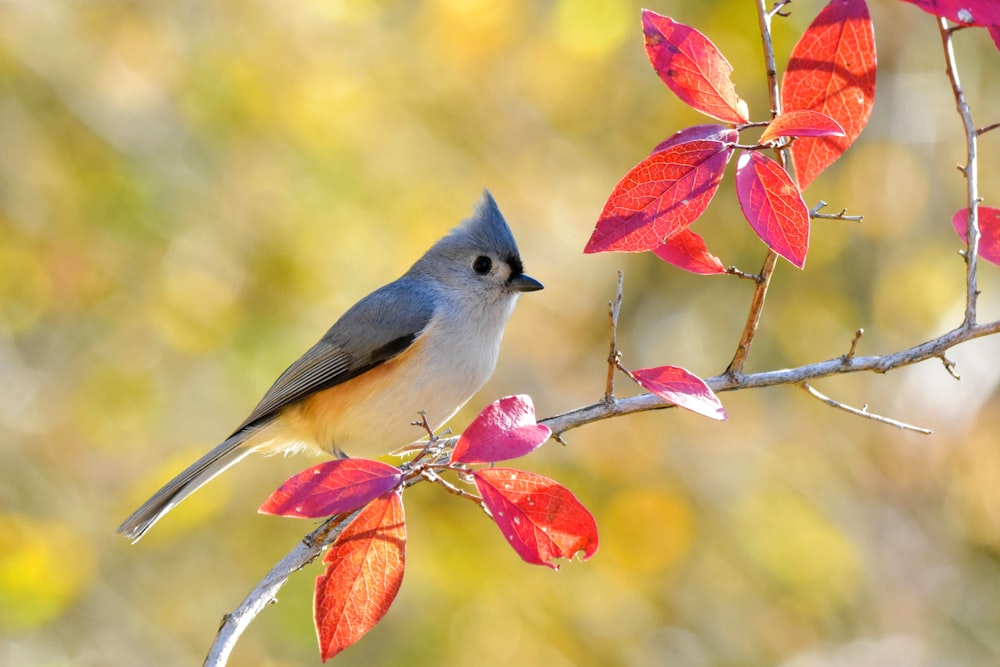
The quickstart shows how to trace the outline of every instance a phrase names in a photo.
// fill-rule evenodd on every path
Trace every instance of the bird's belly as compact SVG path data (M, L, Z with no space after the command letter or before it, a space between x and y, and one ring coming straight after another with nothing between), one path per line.
M422 438L426 433L412 422L420 421L420 411L426 411L428 423L436 430L448 420L492 374L497 355L463 355L461 349L444 350L429 348L423 336L400 355L348 381L312 395L283 412L280 419L289 436L289 442L311 445L329 453L341 452L354 457L370 457L386 453Z

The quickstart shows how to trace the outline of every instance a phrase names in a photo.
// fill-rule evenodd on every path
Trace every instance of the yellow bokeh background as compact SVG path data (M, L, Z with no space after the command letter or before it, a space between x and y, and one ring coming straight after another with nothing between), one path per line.
M177 508L135 547L113 530L141 500L240 423L272 380L360 296L395 277L468 212L484 187L490 188L518 238L527 271L547 288L524 296L508 327L496 375L450 425L458 431L487 403L504 394L529 393L544 417L600 400L607 366L607 303L623 268L626 288L618 341L629 368L677 364L706 377L725 369L743 325L752 285L734 278L690 276L646 255L582 255L598 213L617 180L664 137L705 119L679 102L653 73L643 51L639 3L628 0L486 0L72 3L38 0L0 4L0 665L200 665L221 619L314 523L258 515L255 508L289 475L316 462L306 457L251 457ZM924 437L833 411L793 386L721 395L731 419L720 424L675 409L592 424L516 463L567 484L597 517L602 545L592 561L565 563L559 572L523 564L477 508L426 484L407 492L408 564L400 597L378 628L335 660L342 665L670 665L674 667L876 665L996 665L1000 659L1000 439L996 438L1000 342L985 338L948 353L963 379L957 383L937 361L883 375L830 378L815 385L838 400L935 430ZM748 371L794 366L842 355L861 326L860 354L888 353L942 333L960 321L965 269L949 218L963 203L965 183L955 168L965 151L933 18L904 2L871 2L880 54L875 114L858 143L807 190L806 201L865 215L864 222L815 221L806 271L779 263ZM735 66L733 79L756 121L766 118L767 98L753 3L747 0L661 1L648 6L705 31ZM231 665L278 667L319 664L310 613L316 564L295 576L239 643ZM1000 121L1000 54L981 29L955 35L963 83L979 126ZM739 214L730 173L697 230L725 264L756 271L765 253ZM798 0L774 27L779 64L822 2ZM981 137L981 193L990 206L1000 197L1000 131ZM1000 272L981 266L981 319L1000 314ZM618 394L638 393L619 377Z

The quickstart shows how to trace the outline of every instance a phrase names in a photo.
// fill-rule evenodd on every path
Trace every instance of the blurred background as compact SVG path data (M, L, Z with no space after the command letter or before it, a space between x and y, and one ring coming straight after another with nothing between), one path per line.
M769 113L753 2L632 0L108 1L0 0L0 664L23 666L200 665L221 620L314 523L256 515L257 505L288 476L316 460L252 457L202 490L133 546L113 530L138 503L242 421L270 383L356 299L400 274L490 187L516 233L527 268L547 289L524 297L509 325L496 376L451 423L457 431L493 398L530 393L542 418L597 401L604 389L608 300L625 270L620 345L630 368L674 364L708 377L725 369L743 325L752 285L733 278L692 276L648 256L581 254L607 195L620 177L666 135L705 119L681 104L656 77L643 53L641 4L705 31L735 66L734 82L758 121ZM567 434L569 448L551 444L517 465L558 478L597 516L603 542L590 563L566 563L559 573L523 564L475 507L426 484L407 493L409 564L400 596L382 624L335 660L342 665L604 665L739 666L994 665L1000 663L1000 339L985 339L951 351L961 383L935 361L892 373L826 379L815 386L838 400L935 430L932 436L903 432L830 409L793 386L721 395L731 418L721 425L677 409L603 422ZM944 332L961 321L965 270L949 217L964 204L964 146L933 18L906 3L876 0L872 5L880 56L875 115L858 143L808 189L806 199L865 216L863 224L816 220L806 271L779 264L747 371L804 364L844 354L857 327L865 327L859 354L890 353ZM230 664L279 667L319 663L310 610L316 564L298 574L244 636ZM730 175L696 229L725 264L756 272L766 253L739 215ZM1000 55L981 29L956 35L961 75L978 126L1000 121ZM823 3L800 0L774 30L780 64ZM1000 131L982 137L982 193L993 206L1000 183ZM980 273L982 320L1000 316L1000 273L989 264ZM620 378L620 396L637 391Z

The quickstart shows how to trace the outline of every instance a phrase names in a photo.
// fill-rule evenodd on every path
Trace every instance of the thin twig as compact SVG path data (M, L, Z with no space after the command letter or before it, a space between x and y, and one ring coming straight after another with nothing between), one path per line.
M967 152L966 163L961 169L966 178L968 218L967 224L966 281L966 295L965 324L972 325L976 323L976 310L978 293L977 275L978 250L980 238L978 219L978 207L980 199L978 192L977 132L960 82L952 40L954 29L950 29L946 18L939 18L938 23L943 46L946 65L946 72L952 88L957 110L962 120L965 132Z
M823 394L814 388L808 383L804 382L798 386L822 402L830 406L847 412L854 415L901 429L914 431L926 435L933 434L932 430L916 426L869 412L867 406L860 409L842 403Z
M848 209L844 208L838 213L834 214L820 213L819 211L828 204L824 201L820 199L816 206L809 210L810 219L821 219L840 220L856 222L863 222L863 215L846 215Z
M851 343L849 351L842 359L846 362L850 362L855 356L856 350L860 340L864 333L864 329L859 327L856 331Z
M976 131L976 135L980 136L996 129L1000 128L1000 122L994 123L978 129Z
M617 344L617 329L623 298L623 271L619 270L616 297L613 301L609 301L610 349L608 359L608 366L605 393L605 401L614 400L614 380L616 368L620 360L621 354Z

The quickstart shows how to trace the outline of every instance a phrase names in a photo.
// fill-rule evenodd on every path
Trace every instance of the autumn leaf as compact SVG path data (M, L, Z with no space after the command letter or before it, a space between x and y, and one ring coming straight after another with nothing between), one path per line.
M775 162L755 151L745 151L738 160L736 172L736 183L738 199L744 215L757 235L775 252L800 269L804 267L809 242L810 222L809 212L797 187L785 170Z
M780 137L808 137L845 136L845 132L837 121L822 113L808 110L791 110L780 115L770 123L762 134L759 140L760 144L766 144Z
M749 119L747 104L736 93L730 78L733 68L713 43L704 35L692 27L674 21L670 18L645 9L641 12L646 50L650 61L662 81L683 101L694 109L721 121L739 124L747 123Z
M267 514L305 518L320 518L355 510L399 485L402 479L402 473L398 468L376 461L364 459L334 459L309 468L289 478L260 507L258 511Z
M707 275L725 273L726 269L720 260L714 255L709 252L701 236L689 229L685 229L672 236L661 246L653 250L654 254L665 261L677 267L696 274Z
M323 662L354 643L384 617L399 590L404 572L406 535L402 501L399 492L390 492L373 501L358 514L331 546L324 560L327 569L316 580L314 603L314 618Z
M468 464L481 463L492 463L523 456L540 446L551 436L551 428L536 423L534 406L529 395L518 395L503 398L493 402L480 413L459 437L451 456L451 462Z
M800 38L793 51L782 81L782 105L785 111L810 110L822 113L834 119L844 130L845 136L802 137L791 146L792 160L798 183L803 190L852 144L867 124L873 107L876 78L876 53L873 28L865 0L832 0L820 13Z
M1000 209L980 205L977 209L977 218L979 229L978 255L991 263L1000 264ZM956 212L952 219L953 227L963 241L968 243L968 218L969 212L966 207Z
M571 558L581 551L583 560L589 559L598 549L598 537L596 523L592 515L569 490L551 479L534 473L506 468L491 467L474 472L474 480L486 506L506 539L522 559L529 563L558 568L552 561L559 558Z
M734 147L723 142L698 140L675 145L651 154L627 173L615 187L606 203L584 253L612 251L639 252L654 249L695 221L705 210L717 190Z
M672 404L715 420L727 420L727 414L720 401L711 389L702 379L683 368L670 366L642 369L629 372L630 377L645 389Z
M993 25L988 28L988 32L997 49L1000 50L1000 25Z
M954 22L968 25L987 26L1000 24L1000 3L995 0L903 0L919 7L925 11L936 16L947 18Z

